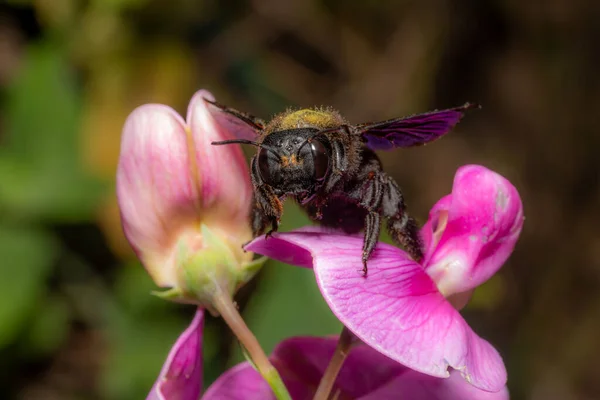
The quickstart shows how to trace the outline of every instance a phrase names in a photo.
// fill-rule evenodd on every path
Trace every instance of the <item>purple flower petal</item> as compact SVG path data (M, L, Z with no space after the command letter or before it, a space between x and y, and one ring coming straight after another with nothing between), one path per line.
M179 338L172 348L157 380L147 398L147 400L197 400L201 394L202 384L202 336L204 321L204 310L199 307L192 322Z
M481 166L469 165L458 169L451 194L443 198L432 208L428 221L421 231L426 252L423 264L441 291L445 296L470 290L487 280L501 267L513 250L523 225L523 210L521 200L515 187L506 179L494 172Z
M225 372L208 388L204 396L202 396L202 400L266 400L275 399L274 395L266 381L261 376L248 362L243 362Z
M456 370L451 371L449 378L436 378L416 372L408 369L404 374L398 377L370 393L358 399L363 400L393 400L398 399L398 394L401 394L405 397L412 400L509 400L509 394L506 386L496 392L490 392L478 389L474 386L467 383Z
M448 366L458 369L464 377L475 386L488 391L499 391L506 383L506 371L500 355L490 344L476 335L460 315L438 290L435 284L420 265L414 262L406 253L395 247L379 243L369 262L369 275L365 279L361 273L362 238L314 232L275 233L271 239L257 238L246 249L286 262L290 259L301 260L306 267L307 261L312 256L314 271L323 296L338 319L363 341L383 354L414 370L437 377L449 377Z
M480 390L465 382L455 370L447 379L434 378L411 370L364 345L360 345L352 349L341 370L333 390L334 394L339 391L340 397L364 400L376 400L397 399L400 393L405 398L413 400L508 400L508 393L505 387L495 393ZM319 382L324 373L336 347L337 338L299 337L286 340L278 345L270 358L280 373L294 400L312 399ZM226 372L209 388L203 400L264 400L274 399L272 392L259 374L247 363L243 363Z
M276 347L271 357L287 384L290 377L295 377L297 381L304 382L303 387L313 388L303 397L297 396L293 398L312 398L317 387L334 353L337 343L337 337L322 338L318 337L298 337L285 340ZM352 349L339 373L333 392L339 390L342 398L361 398L385 385L389 382L400 377L408 369L400 364L363 344L359 344Z

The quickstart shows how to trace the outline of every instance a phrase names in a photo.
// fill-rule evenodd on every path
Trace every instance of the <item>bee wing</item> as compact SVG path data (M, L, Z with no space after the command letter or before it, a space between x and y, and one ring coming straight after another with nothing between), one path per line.
M358 125L357 129L364 139L368 147L375 150L389 150L400 147L408 147L420 145L430 142L448 133L460 120L466 111L472 108L480 108L480 106L475 104L467 103L462 106L444 110L436 111L400 118L393 119L375 123L369 123Z
M259 136L259 132L263 130L265 126L264 121L247 113L244 113L219 103L206 99L204 99L215 112L211 112L219 124L229 130L235 139L255 140Z

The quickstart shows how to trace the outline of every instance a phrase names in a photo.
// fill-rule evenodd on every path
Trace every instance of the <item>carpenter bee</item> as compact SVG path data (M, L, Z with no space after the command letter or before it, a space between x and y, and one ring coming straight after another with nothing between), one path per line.
M267 123L260 119L215 102L206 100L219 110L217 114L220 122L226 124L234 134L236 139L211 143L217 145L237 143L255 145L259 150L251 160L251 177L254 189L250 218L255 237L266 232L268 236L277 230L283 211L283 202L286 197L293 197L308 214L310 218L325 226L341 229L350 235L364 229L364 239L362 255L363 275L367 275L367 262L378 241L382 217L387 219L387 229L394 241L405 248L416 261L420 261L424 255L416 221L406 213L403 195L397 183L384 171L375 151L423 145L448 133L459 121L467 110L480 106L468 103L459 107L373 123L350 125L338 112L328 108L303 109L281 113Z

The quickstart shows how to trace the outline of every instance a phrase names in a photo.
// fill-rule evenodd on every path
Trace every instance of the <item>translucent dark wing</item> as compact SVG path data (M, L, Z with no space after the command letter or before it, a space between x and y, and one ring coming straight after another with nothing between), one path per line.
M368 147L375 150L389 150L400 147L408 147L420 145L430 142L448 133L460 120L466 111L473 108L480 108L480 106L475 104L467 103L465 105L458 107L400 118L374 123L370 123L358 125L357 128L366 142Z
M238 139L255 140L259 136L259 132L264 129L265 124L264 121L247 113L241 112L229 107L207 99L203 99L209 104L209 109L219 124L223 126L230 131L234 138Z

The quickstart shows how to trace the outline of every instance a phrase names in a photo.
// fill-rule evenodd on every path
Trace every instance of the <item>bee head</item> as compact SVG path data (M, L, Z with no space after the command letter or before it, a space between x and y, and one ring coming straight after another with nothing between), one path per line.
M261 181L274 188L279 194L305 195L312 192L323 183L329 173L330 165L331 144L326 136L319 134L320 130L313 128L298 128L279 131L268 134L261 143L243 139L238 139L216 142L212 142L213 145L221 145L238 143L243 144L250 144L259 148L256 158L257 171L253 171L254 174L258 173Z
M266 136L260 145L257 157L258 171L263 182L284 193L296 195L312 191L324 181L328 173L329 169L331 148L329 140L324 136L318 134L319 130L311 128L302 128L274 132Z

